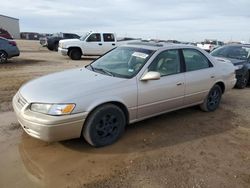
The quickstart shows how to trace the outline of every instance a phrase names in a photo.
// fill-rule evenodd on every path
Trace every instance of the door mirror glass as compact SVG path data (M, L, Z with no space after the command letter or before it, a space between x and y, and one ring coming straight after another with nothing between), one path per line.
M147 72L144 76L141 76L143 77L139 80L143 81L152 80L159 80L161 76L159 72L151 71Z

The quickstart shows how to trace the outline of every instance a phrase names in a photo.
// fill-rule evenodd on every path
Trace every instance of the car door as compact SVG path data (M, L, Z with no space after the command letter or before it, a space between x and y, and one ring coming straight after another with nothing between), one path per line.
M90 55L102 55L103 53L103 43L101 38L101 34L99 33L93 33L86 39L86 43L85 41L82 51L83 51L83 54Z
M194 49L183 49L183 55L185 63L186 68L185 79L186 83L184 104L186 105L190 105L196 103L202 102L212 87L215 79L215 74L214 69L212 64L209 60L203 53L198 50Z
M103 33L103 53L105 53L110 50L116 47L116 43L114 34L110 33Z
M149 67L147 71L154 71L158 72L162 75L159 80L152 80L144 81L138 80L138 119L142 119L148 117L168 111L179 108L183 105L185 84L184 86L184 74L181 63L179 54L179 50L167 50L160 53L153 61Z

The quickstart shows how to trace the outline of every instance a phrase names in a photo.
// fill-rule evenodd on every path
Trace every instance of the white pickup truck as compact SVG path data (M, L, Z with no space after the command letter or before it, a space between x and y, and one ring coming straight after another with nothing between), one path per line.
M126 41L118 42L115 34L107 32L103 33L95 32L90 32L85 35L84 35L79 39L69 39L61 40L59 41L59 45L58 52L62 54L63 55L68 56L73 60L80 60L82 55L93 56L98 56L102 55L115 47L126 43L130 41ZM133 41L135 40L129 40L131 41L129 42Z
M197 48L198 47L208 52L210 52L215 49L219 47L219 46L223 46L224 44L223 42L215 40L207 40L209 39L206 40L203 42L197 44Z

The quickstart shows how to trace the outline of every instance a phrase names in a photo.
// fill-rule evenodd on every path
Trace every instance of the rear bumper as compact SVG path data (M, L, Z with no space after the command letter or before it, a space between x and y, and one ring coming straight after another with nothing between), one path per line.
M16 47L14 48L9 51L8 52L8 58L10 58L15 57L20 55L20 52L18 48Z
M67 56L68 54L68 49L63 48L59 47L58 49L58 53L63 54L61 55Z
M15 113L16 113L17 119L26 133L33 137L46 141L50 142L55 141L65 140L75 138L79 138L81 135L82 128L85 120L87 116L87 113L81 113L69 115L59 116L53 116L39 113L35 112L29 110L29 104L25 104L22 108L19 102L20 99L18 94L14 96L12 103Z

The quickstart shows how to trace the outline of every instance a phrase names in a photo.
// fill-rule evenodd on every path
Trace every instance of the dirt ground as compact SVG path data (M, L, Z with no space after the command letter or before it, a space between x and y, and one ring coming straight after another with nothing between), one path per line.
M188 108L153 118L128 126L126 132L118 142L108 147L96 149L91 147L84 141L80 139L51 143L42 142L27 135L20 127L12 110L11 99L21 85L30 79L53 72L83 66L94 60L87 57L79 61L72 61L55 52L51 52L40 46L38 41L16 41L21 51L20 57L11 59L8 64L0 65L0 188L19 187L107 187L156 187L184 188L188 187L195 188L220 188L224 187L233 188L250 187L250 88L242 90L234 89L223 96L222 104L216 112L208 113L202 112L196 107Z

